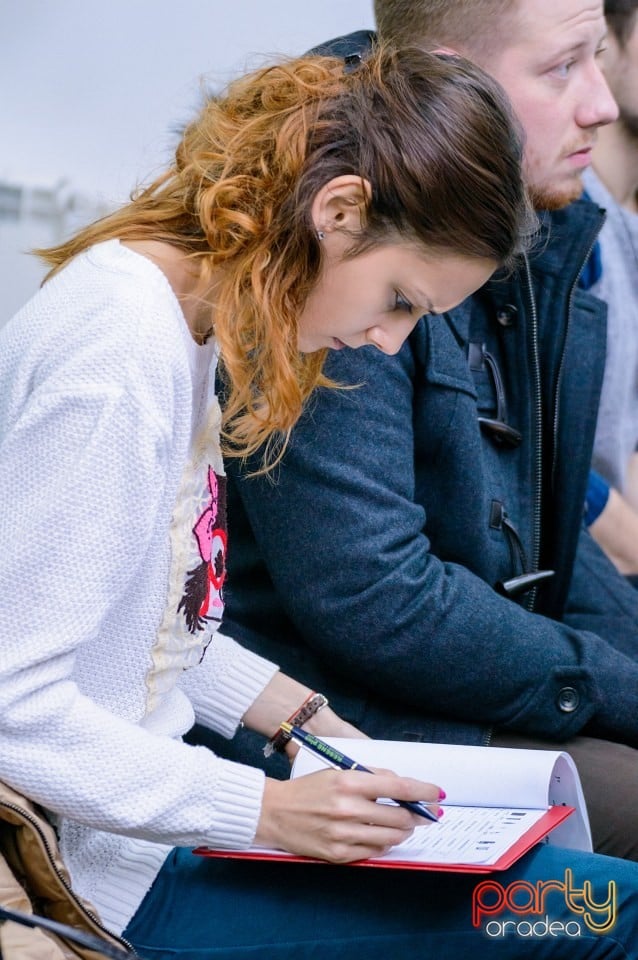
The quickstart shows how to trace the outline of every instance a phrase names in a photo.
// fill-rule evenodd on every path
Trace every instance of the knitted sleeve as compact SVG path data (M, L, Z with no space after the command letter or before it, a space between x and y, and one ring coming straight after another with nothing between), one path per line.
M264 687L267 680L271 678L278 669L275 665L241 646L221 632L217 631L199 667L184 672L179 686L187 695L194 708L197 721L229 738L233 736L242 717Z
M77 660L95 647L112 606L120 604L139 571L172 473L173 426L141 402L139 392L100 373L107 363L126 365L127 357L108 358L108 338L98 350L85 338L96 359L95 376L71 383L42 369L49 361L43 350L28 371L4 377L4 409L0 413L0 778L60 815L99 829L174 845L208 844L235 847L249 846L257 826L263 790L263 772L217 758L208 750L150 732L130 709L110 710L99 688L86 695L75 682ZM121 649L140 644L132 630ZM119 670L126 685L128 665L123 662ZM25 381L18 403L16 382ZM14 366L26 365L17 350ZM129 324L136 313L128 311L124 320Z

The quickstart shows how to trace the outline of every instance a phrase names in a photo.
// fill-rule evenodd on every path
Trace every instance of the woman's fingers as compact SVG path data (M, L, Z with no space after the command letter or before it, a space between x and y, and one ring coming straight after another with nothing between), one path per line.
M395 799L435 801L439 798L439 787L387 772L369 773L354 771L326 770L287 781L266 781L261 817L255 840L259 844L288 850L293 853L341 862L379 855L390 847L407 839L416 825L422 826L428 822L402 807L391 803L376 802L379 797L391 797Z
M399 800L422 801L430 804L434 804L445 797L445 793L439 785L421 781L408 777L400 777L392 771L380 768L370 768L379 778L388 777L397 785L388 787L392 791L392 797Z

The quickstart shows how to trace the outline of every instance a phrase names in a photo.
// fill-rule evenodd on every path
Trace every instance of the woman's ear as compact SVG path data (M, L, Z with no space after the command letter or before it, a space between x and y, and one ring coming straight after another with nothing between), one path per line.
M338 230L356 234L360 231L365 221L365 212L371 189L368 181L355 175L342 175L332 179L320 188L312 203L311 212L316 231L326 237Z

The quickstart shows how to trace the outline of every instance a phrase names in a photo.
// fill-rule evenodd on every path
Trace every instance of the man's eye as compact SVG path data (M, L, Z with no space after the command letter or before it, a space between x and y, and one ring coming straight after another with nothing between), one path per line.
M404 297L399 291L395 291L395 304L394 309L406 312L411 313L413 309L413 304Z
M552 72L560 79L567 79L570 71L576 60L571 60L564 63L560 64L553 68Z

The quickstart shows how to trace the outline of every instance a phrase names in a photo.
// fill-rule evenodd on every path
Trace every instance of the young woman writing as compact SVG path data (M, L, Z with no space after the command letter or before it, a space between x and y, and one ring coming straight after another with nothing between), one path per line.
M384 796L437 803L440 788L385 772L368 775L330 770L284 783L180 740L195 720L230 737L242 721L269 738L313 693L220 632L226 576L225 456L243 456L266 444L268 470L315 386L329 387L320 374L326 349L369 345L394 353L424 312L443 312L463 299L522 249L533 225L520 179L521 147L500 92L480 71L456 58L383 49L353 70L337 60L307 58L260 70L211 100L182 136L173 166L123 207L44 255L52 269L42 289L0 332L0 583L0 778L50 810L76 890L96 905L106 926L133 942L145 957L311 956L318 938L326 956L407 956L415 943L421 956L451 929L480 952L482 936L469 928L468 886L392 881L379 911L379 880L360 870L316 873L317 868L204 862L189 851L198 844L239 849L258 843L341 863L377 854L407 836L418 819L406 809L374 802ZM311 714L305 728L321 735L354 733L327 705ZM223 421L214 388L217 362L230 394ZM541 868L565 862L542 851ZM432 898L433 889L446 889L443 907ZM601 873L584 857L590 881Z

